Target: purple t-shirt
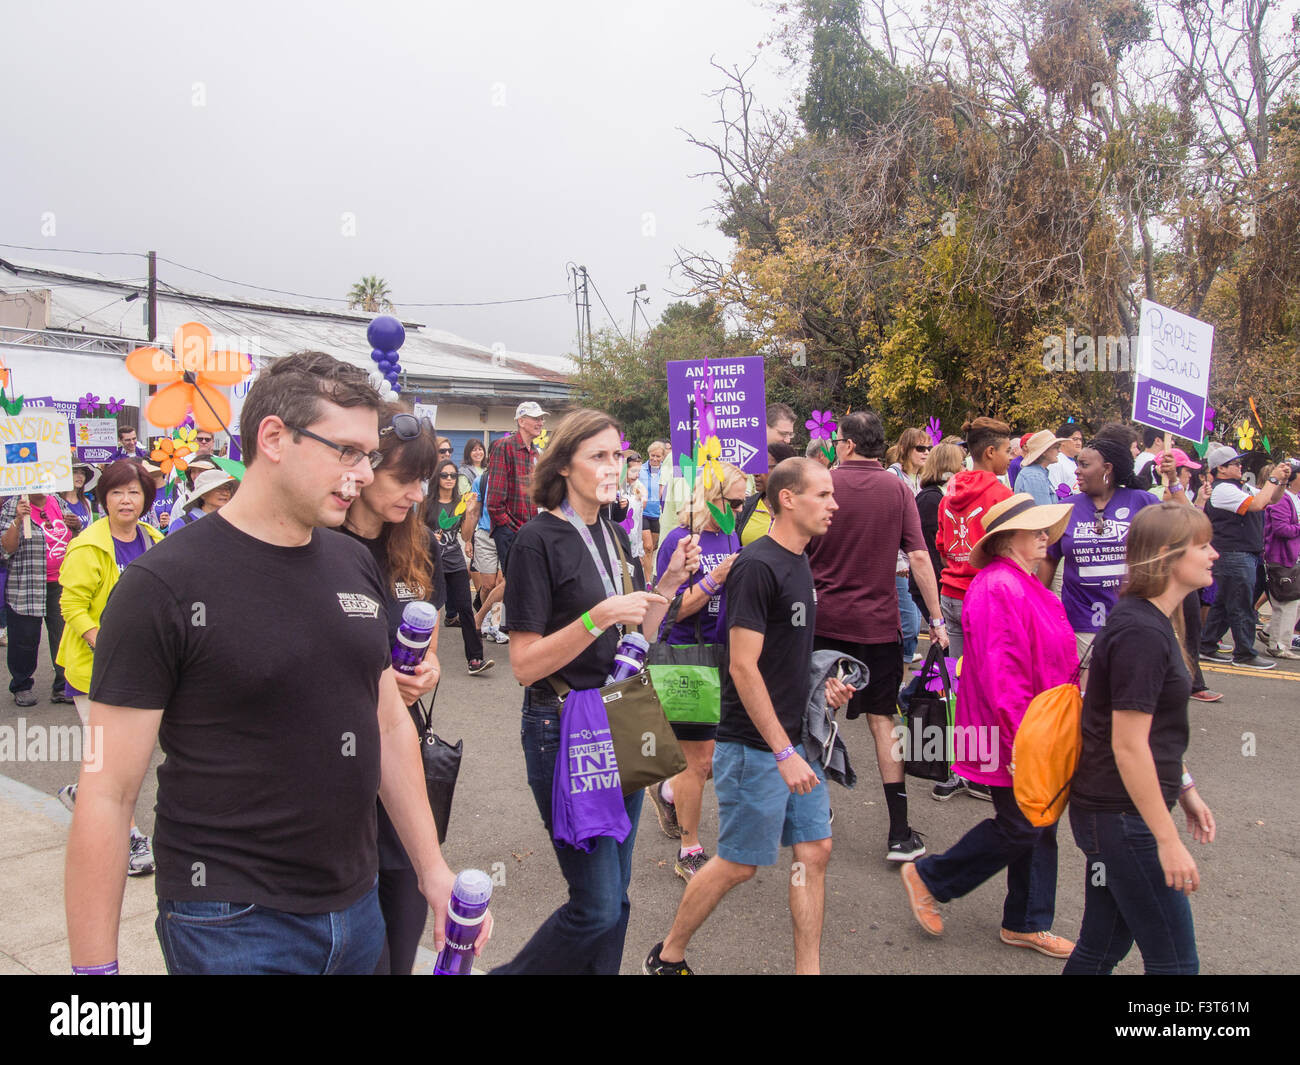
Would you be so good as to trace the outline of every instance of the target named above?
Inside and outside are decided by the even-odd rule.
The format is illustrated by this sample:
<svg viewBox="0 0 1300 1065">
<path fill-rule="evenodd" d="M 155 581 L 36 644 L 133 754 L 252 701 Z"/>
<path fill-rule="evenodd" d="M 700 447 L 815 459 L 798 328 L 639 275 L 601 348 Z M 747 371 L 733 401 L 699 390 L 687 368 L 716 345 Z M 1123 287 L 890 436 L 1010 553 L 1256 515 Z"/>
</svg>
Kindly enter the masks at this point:
<svg viewBox="0 0 1300 1065">
<path fill-rule="evenodd" d="M 700 534 L 701 558 L 699 576 L 706 574 L 719 565 L 730 555 L 740 551 L 740 541 L 737 533 L 725 534 L 719 531 L 705 531 Z M 725 606 L 725 584 L 721 594 L 711 597 L 699 615 L 701 636 L 704 643 L 726 643 Z M 657 558 L 656 571 L 662 573 L 666 569 L 677 544 L 688 534 L 686 528 L 679 525 L 662 538 Z M 696 641 L 695 628 L 697 617 L 693 615 L 677 622 L 667 636 L 667 643 L 679 645 L 692 644 Z M 681 591 L 686 585 L 676 590 Z"/>
<path fill-rule="evenodd" d="M 123 542 L 114 537 L 113 540 L 116 559 L 119 569 L 119 574 L 133 561 L 141 556 L 148 546 L 148 539 L 143 530 L 137 528 L 135 541 Z"/>
<path fill-rule="evenodd" d="M 1064 561 L 1061 599 L 1072 627 L 1078 633 L 1097 633 L 1104 627 L 1107 617 L 1118 600 L 1119 589 L 1126 571 L 1125 554 L 1127 537 L 1133 518 L 1140 509 L 1158 502 L 1149 491 L 1121 488 L 1116 490 L 1104 511 L 1103 528 L 1098 532 L 1098 519 L 1092 499 L 1083 493 L 1072 494 L 1066 501 L 1074 505 L 1062 537 L 1048 548 L 1048 558 Z"/>
</svg>

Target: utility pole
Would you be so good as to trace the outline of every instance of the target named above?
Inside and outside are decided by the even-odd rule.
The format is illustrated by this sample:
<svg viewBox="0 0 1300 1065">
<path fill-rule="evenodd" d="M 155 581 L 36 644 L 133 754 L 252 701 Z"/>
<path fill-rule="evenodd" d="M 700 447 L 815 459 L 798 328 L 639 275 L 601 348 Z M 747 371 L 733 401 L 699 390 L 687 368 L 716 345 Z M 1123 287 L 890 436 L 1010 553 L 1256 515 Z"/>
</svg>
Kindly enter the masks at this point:
<svg viewBox="0 0 1300 1065">
<path fill-rule="evenodd" d="M 631 324 L 631 339 L 635 341 L 635 330 L 636 318 L 639 302 L 649 302 L 649 297 L 641 297 L 639 294 L 647 290 L 647 286 L 643 282 L 626 294 L 633 296 Z M 645 317 L 644 312 L 642 312 L 642 317 Z M 647 322 L 647 328 L 649 328 L 648 320 Z"/>
<path fill-rule="evenodd" d="M 585 266 L 570 267 L 574 285 L 576 324 L 577 322 L 578 356 L 580 366 L 584 355 L 591 356 L 591 328 L 589 282 L 588 272 Z M 584 327 L 586 338 L 584 345 Z"/>
<path fill-rule="evenodd" d="M 155 341 L 157 334 L 157 291 L 156 252 L 151 250 L 148 254 L 147 322 L 148 340 L 151 344 Z"/>
</svg>

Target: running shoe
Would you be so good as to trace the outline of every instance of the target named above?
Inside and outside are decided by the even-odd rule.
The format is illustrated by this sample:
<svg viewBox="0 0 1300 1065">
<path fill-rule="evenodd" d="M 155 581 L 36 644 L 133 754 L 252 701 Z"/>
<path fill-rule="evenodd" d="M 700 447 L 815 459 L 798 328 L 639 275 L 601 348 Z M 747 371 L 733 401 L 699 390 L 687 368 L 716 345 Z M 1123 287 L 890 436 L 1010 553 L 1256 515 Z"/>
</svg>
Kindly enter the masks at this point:
<svg viewBox="0 0 1300 1065">
<path fill-rule="evenodd" d="M 494 660 L 473 659 L 468 662 L 468 673 L 471 675 L 478 675 L 483 673 L 494 666 Z"/>
<path fill-rule="evenodd" d="M 133 832 L 130 839 L 130 853 L 127 872 L 129 876 L 137 876 L 144 875 L 154 872 L 155 862 L 150 840 L 147 836 Z"/>
<path fill-rule="evenodd" d="M 1273 658 L 1291 660 L 1300 659 L 1300 655 L 1293 651 L 1283 648 L 1279 644 L 1269 648 L 1268 652 Z"/>
<path fill-rule="evenodd" d="M 497 625 L 493 625 L 492 638 L 497 644 L 508 644 L 510 639 L 508 634 L 500 629 Z"/>
<path fill-rule="evenodd" d="M 665 962 L 660 957 L 660 952 L 663 945 L 662 942 L 656 944 L 647 957 L 643 965 L 643 973 L 647 975 L 695 975 L 684 960 L 676 963 Z"/>
<path fill-rule="evenodd" d="M 1216 650 L 1212 652 L 1201 651 L 1199 655 L 1200 660 L 1220 664 L 1232 664 L 1232 658 L 1230 654 L 1220 650 Z"/>
<path fill-rule="evenodd" d="M 73 698 L 67 695 L 66 691 L 62 689 L 52 691 L 50 699 L 51 703 L 58 704 L 74 704 Z"/>
<path fill-rule="evenodd" d="M 1255 655 L 1252 658 L 1240 661 L 1234 660 L 1232 664 L 1240 667 L 1262 671 L 1270 670 L 1276 668 L 1276 662 L 1272 661 L 1261 656 Z"/>
<path fill-rule="evenodd" d="M 693 877 L 709 860 L 709 856 L 702 851 L 694 852 L 684 857 L 680 856 L 680 851 L 674 866 L 675 873 L 684 880 L 689 882 Z"/>
<path fill-rule="evenodd" d="M 1191 698 L 1207 703 L 1217 702 L 1223 699 L 1223 694 L 1207 689 L 1191 692 Z"/>
<path fill-rule="evenodd" d="M 895 862 L 911 862 L 925 854 L 926 848 L 917 832 L 912 831 L 909 837 L 903 840 L 889 841 L 886 859 Z"/>
<path fill-rule="evenodd" d="M 77 789 L 78 785 L 74 783 L 60 788 L 57 794 L 58 800 L 70 811 L 74 810 Z"/>
<path fill-rule="evenodd" d="M 667 801 L 661 796 L 662 782 L 648 786 L 644 791 L 654 807 L 661 829 L 668 838 L 675 839 L 681 839 L 681 829 L 678 823 L 675 811 L 675 804 Z"/>
<path fill-rule="evenodd" d="M 33 690 L 27 688 L 27 690 L 15 692 L 13 696 L 15 702 L 18 707 L 26 708 L 36 706 L 39 702 L 39 698 Z"/>
<path fill-rule="evenodd" d="M 937 784 L 932 789 L 932 798 L 938 801 L 945 802 L 960 793 L 967 790 L 969 786 L 967 780 L 950 773 L 948 780 Z"/>
</svg>

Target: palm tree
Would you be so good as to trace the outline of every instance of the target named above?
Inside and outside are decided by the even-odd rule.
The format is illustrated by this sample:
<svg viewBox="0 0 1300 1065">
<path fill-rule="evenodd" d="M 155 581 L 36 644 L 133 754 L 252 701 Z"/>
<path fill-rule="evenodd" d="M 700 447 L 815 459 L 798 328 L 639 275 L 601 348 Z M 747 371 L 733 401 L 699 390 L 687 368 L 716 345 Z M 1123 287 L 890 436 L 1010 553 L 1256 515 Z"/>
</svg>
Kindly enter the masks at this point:
<svg viewBox="0 0 1300 1065">
<path fill-rule="evenodd" d="M 390 291 L 385 280 L 375 275 L 363 276 L 361 280 L 353 285 L 348 297 L 348 308 L 353 309 L 358 308 L 368 313 L 377 313 L 381 311 L 392 311 L 394 307 L 390 299 Z"/>
</svg>

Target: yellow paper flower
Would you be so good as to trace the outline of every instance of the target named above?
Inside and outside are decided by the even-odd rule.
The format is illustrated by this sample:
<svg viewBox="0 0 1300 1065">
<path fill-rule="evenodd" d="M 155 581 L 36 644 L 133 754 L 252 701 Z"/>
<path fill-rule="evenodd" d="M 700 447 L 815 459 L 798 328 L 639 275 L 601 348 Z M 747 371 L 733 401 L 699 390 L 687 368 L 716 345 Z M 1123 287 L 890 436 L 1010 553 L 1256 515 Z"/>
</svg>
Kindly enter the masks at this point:
<svg viewBox="0 0 1300 1065">
<path fill-rule="evenodd" d="M 467 502 L 466 498 L 462 497 L 453 512 L 456 516 L 462 515 L 465 511 Z"/>
<path fill-rule="evenodd" d="M 192 451 L 197 451 L 197 431 L 193 428 L 177 428 L 173 433 L 172 438 L 179 443 L 184 444 L 189 447 Z"/>
<path fill-rule="evenodd" d="M 723 471 L 719 461 L 721 456 L 721 447 L 719 439 L 715 436 L 710 436 L 701 442 L 699 454 L 699 466 L 702 472 L 704 485 L 706 490 L 711 489 L 714 479 L 721 486 L 723 479 Z"/>
<path fill-rule="evenodd" d="M 549 442 L 549 430 L 543 430 L 535 440 L 535 443 L 539 450 L 544 450 Z"/>
<path fill-rule="evenodd" d="M 1244 420 L 1238 428 L 1238 440 L 1239 448 L 1244 451 L 1249 451 L 1253 449 L 1254 443 L 1254 430 L 1248 418 Z"/>
</svg>

